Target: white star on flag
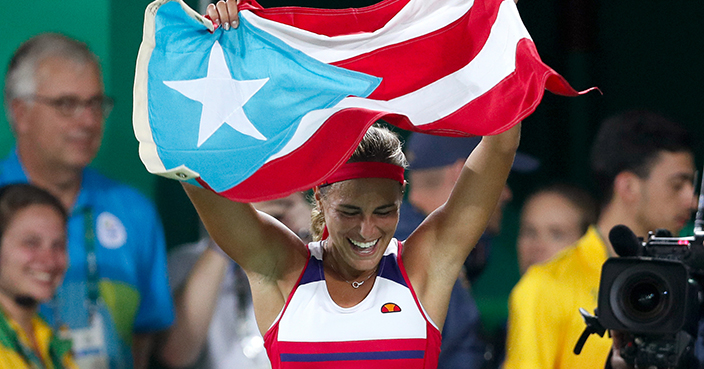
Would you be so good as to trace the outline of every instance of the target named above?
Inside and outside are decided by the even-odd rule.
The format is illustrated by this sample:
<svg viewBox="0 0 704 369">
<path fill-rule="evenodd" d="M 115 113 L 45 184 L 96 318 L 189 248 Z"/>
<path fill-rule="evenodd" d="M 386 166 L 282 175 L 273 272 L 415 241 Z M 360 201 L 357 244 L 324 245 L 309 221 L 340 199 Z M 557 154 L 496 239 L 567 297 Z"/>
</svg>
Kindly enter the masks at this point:
<svg viewBox="0 0 704 369">
<path fill-rule="evenodd" d="M 216 41 L 211 50 L 206 78 L 176 81 L 164 81 L 165 85 L 179 92 L 188 98 L 200 102 L 203 106 L 201 116 L 197 146 L 199 147 L 219 129 L 225 122 L 234 129 L 241 133 L 259 140 L 268 139 L 256 129 L 244 112 L 243 107 L 252 96 L 267 82 L 268 78 L 255 80 L 241 81 L 233 79 L 228 68 L 221 45 Z"/>
</svg>

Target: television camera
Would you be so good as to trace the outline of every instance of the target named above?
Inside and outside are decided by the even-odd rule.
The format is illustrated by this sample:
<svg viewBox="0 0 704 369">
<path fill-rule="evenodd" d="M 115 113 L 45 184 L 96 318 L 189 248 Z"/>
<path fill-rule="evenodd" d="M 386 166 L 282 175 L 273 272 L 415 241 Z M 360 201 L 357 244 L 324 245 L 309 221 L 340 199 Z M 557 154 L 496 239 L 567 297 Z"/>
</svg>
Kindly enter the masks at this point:
<svg viewBox="0 0 704 369">
<path fill-rule="evenodd" d="M 589 335 L 596 334 L 603 336 L 606 330 L 619 331 L 623 337 L 619 351 L 626 363 L 635 368 L 679 369 L 690 368 L 694 360 L 694 348 L 702 304 L 702 293 L 704 286 L 704 182 L 699 197 L 699 205 L 695 220 L 694 235 L 689 237 L 673 237 L 668 230 L 651 231 L 646 239 L 639 238 L 625 225 L 617 225 L 609 232 L 609 240 L 619 257 L 609 258 L 603 265 L 599 288 L 597 308 L 593 317 L 585 309 L 579 309 L 587 326 L 575 347 L 574 354 L 579 354 Z"/>
</svg>

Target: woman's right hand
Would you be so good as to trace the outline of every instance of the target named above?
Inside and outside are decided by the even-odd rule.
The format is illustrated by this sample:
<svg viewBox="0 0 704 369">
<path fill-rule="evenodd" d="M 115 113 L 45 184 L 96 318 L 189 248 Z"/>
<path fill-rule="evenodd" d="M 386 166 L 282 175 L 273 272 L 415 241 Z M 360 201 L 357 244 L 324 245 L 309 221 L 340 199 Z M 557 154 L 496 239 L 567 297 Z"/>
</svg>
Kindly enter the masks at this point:
<svg viewBox="0 0 704 369">
<path fill-rule="evenodd" d="M 235 29 L 239 26 L 238 5 L 239 0 L 220 0 L 215 4 L 210 4 L 207 6 L 206 13 L 216 26 L 222 26 L 225 31 L 229 30 L 231 28 Z"/>
</svg>

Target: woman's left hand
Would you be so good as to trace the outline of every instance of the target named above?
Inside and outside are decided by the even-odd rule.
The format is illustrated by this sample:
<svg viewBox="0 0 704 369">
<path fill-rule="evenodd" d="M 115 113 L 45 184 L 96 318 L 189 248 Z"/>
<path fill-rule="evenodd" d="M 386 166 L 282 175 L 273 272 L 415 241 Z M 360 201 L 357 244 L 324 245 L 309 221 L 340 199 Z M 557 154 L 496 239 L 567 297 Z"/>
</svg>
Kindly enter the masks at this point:
<svg viewBox="0 0 704 369">
<path fill-rule="evenodd" d="M 215 4 L 210 4 L 207 6 L 206 13 L 208 17 L 212 20 L 215 25 L 222 26 L 225 31 L 229 30 L 230 28 L 234 29 L 239 26 L 238 4 L 238 0 L 220 0 Z"/>
</svg>

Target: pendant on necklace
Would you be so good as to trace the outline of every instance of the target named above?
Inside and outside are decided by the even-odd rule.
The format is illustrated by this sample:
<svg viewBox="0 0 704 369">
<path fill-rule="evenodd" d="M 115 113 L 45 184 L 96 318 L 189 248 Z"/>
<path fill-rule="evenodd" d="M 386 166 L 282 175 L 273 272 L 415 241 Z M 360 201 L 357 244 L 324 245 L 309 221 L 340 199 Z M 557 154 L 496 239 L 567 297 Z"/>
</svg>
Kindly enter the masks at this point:
<svg viewBox="0 0 704 369">
<path fill-rule="evenodd" d="M 361 281 L 354 281 L 350 282 L 346 280 L 346 282 L 350 284 L 354 289 L 358 289 L 361 286 L 374 275 L 377 273 L 375 272 L 371 274 L 368 277 Z"/>
<path fill-rule="evenodd" d="M 375 270 L 375 271 L 371 273 L 368 277 L 361 281 L 353 281 L 351 282 L 343 278 L 341 273 L 339 273 L 333 264 L 330 264 L 330 266 L 335 273 L 344 280 L 348 283 L 355 289 L 357 289 L 378 272 L 379 265 L 378 264 Z M 324 243 L 323 244 L 323 248 L 327 244 L 327 240 L 325 240 L 320 242 Z"/>
</svg>

